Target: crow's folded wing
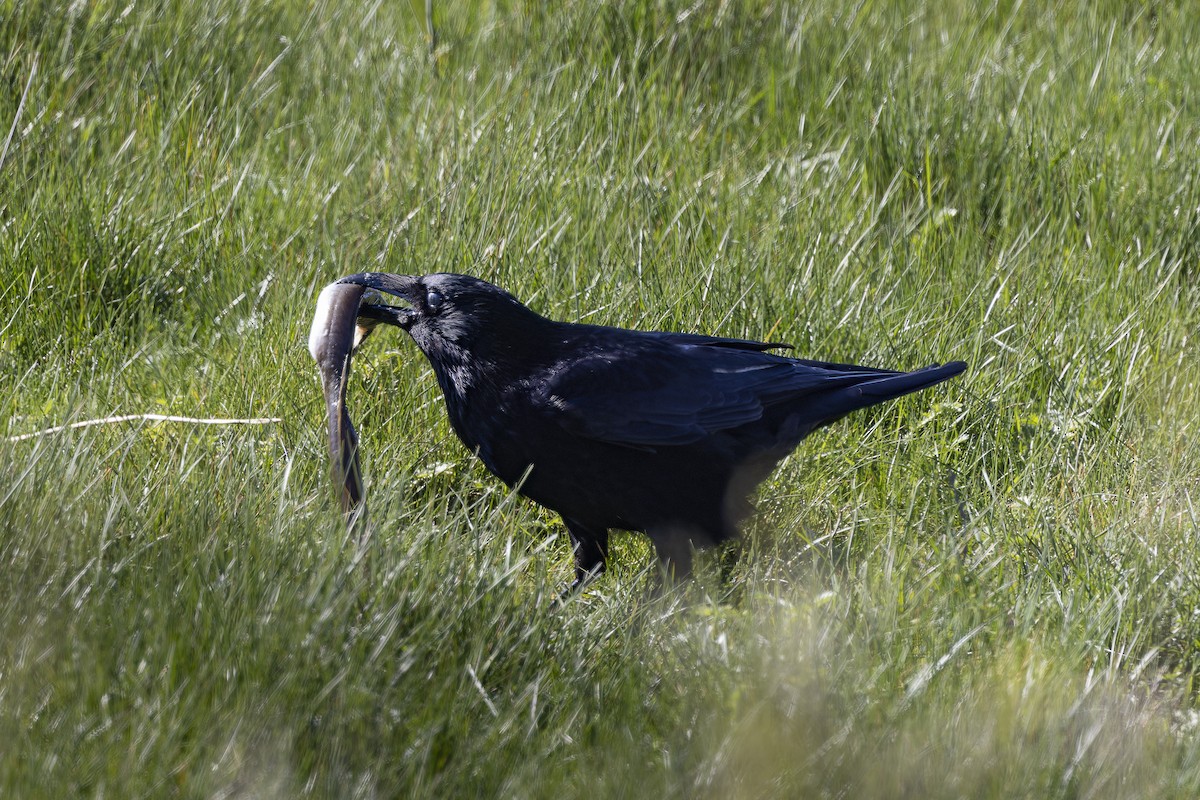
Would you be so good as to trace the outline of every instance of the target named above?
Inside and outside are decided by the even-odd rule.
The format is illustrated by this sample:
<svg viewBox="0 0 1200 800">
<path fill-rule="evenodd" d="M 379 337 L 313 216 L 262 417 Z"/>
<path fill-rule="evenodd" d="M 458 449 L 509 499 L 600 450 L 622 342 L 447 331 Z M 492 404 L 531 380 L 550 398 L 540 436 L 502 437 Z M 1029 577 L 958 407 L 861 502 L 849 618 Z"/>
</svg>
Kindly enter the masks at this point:
<svg viewBox="0 0 1200 800">
<path fill-rule="evenodd" d="M 699 334 L 668 332 L 654 332 L 640 334 L 647 339 L 652 339 L 665 343 L 684 345 L 699 345 L 709 347 L 724 348 L 762 352 L 779 349 L 793 349 L 792 345 L 786 343 L 764 342 L 753 340 L 730 338 Z"/>
<path fill-rule="evenodd" d="M 664 332 L 645 335 L 655 337 L 664 342 L 685 345 L 700 345 L 709 347 L 762 352 L 779 349 L 791 350 L 795 346 L 785 343 L 769 342 L 684 333 Z M 813 367 L 842 372 L 850 372 L 880 376 L 905 374 L 898 370 L 882 369 L 858 365 L 807 359 L 789 358 L 791 362 Z"/>
<path fill-rule="evenodd" d="M 577 435 L 614 444 L 637 448 L 687 445 L 761 419 L 768 408 L 784 403 L 812 416 L 815 423 L 878 400 L 849 406 L 838 394 L 840 390 L 887 379 L 904 373 L 796 360 L 705 341 L 648 352 L 596 355 L 571 362 L 547 381 L 539 404 L 568 430 Z"/>
</svg>

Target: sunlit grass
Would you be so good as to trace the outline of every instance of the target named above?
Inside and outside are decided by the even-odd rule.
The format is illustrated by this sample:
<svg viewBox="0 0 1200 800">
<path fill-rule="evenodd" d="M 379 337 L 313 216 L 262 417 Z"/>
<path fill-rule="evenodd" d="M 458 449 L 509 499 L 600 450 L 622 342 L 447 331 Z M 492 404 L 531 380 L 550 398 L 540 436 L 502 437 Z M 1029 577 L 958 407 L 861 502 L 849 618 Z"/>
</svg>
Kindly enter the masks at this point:
<svg viewBox="0 0 1200 800">
<path fill-rule="evenodd" d="M 1185 5 L 837 4 L 602 2 L 553 9 L 501 2 L 436 3 L 439 49 L 428 55 L 422 3 L 0 3 L 0 657 L 0 794 L 17 797 L 164 796 L 1195 797 L 1200 791 L 1195 675 L 1199 674 L 1200 308 L 1200 19 Z M 549 603 L 571 570 L 558 518 L 506 492 L 452 437 L 431 372 L 402 335 L 377 334 L 357 358 L 350 402 L 363 437 L 371 512 L 368 548 L 347 535 L 328 487 L 320 394 L 304 342 L 316 292 L 334 277 L 366 269 L 479 273 L 555 318 L 789 341 L 805 356 L 904 368 L 961 357 L 972 369 L 948 385 L 854 416 L 808 440 L 765 484 L 735 567 L 710 557 L 689 587 L 657 597 L 645 541 L 619 537 L 613 572 L 561 610 Z M 143 413 L 283 420 L 249 428 L 131 421 L 10 442 L 6 438 L 85 419 Z"/>
</svg>

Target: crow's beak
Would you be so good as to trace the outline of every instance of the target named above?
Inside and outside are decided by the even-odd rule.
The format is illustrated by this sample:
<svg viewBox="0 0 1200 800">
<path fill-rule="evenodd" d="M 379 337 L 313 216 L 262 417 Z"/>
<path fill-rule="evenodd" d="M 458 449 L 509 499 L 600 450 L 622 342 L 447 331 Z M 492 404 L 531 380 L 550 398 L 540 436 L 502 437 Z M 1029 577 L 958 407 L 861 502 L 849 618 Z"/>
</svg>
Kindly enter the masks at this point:
<svg viewBox="0 0 1200 800">
<path fill-rule="evenodd" d="M 346 394 L 352 351 L 372 327 L 359 324 L 360 308 L 369 295 L 365 286 L 353 284 L 332 284 L 325 287 L 320 294 L 309 337 L 309 349 L 319 368 L 327 412 L 331 469 L 335 486 L 341 487 L 341 503 L 344 511 L 350 513 L 361 507 L 364 491 L 358 452 L 358 439 L 346 407 Z"/>
<path fill-rule="evenodd" d="M 417 277 L 379 272 L 367 272 L 347 276 L 338 280 L 335 285 L 358 285 L 377 291 L 369 293 L 374 296 L 365 298 L 359 310 L 359 326 L 365 326 L 368 332 L 376 324 L 381 322 L 398 326 L 407 330 L 415 321 L 418 315 L 417 311 L 411 307 L 398 307 L 384 304 L 377 292 L 383 292 L 400 298 L 415 306 L 419 301 L 419 282 Z"/>
</svg>

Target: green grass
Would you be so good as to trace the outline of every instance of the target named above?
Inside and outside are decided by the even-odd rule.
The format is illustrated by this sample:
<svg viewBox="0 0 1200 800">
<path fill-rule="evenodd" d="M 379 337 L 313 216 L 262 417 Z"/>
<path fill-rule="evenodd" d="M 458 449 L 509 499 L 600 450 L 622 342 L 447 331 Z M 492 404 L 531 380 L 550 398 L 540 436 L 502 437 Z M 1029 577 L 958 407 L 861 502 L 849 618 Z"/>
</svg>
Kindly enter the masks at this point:
<svg viewBox="0 0 1200 800">
<path fill-rule="evenodd" d="M 126 413 L 283 418 L 258 428 L 130 422 L 0 443 L 0 789 L 4 797 L 311 797 L 494 796 L 1194 798 L 1200 791 L 1200 169 L 1200 17 L 1188 3 L 681 3 L 634 0 L 564 4 L 436 2 L 439 51 L 429 60 L 420 2 L 0 2 L 0 435 L 10 437 L 70 421 Z M 562 611 L 547 606 L 571 568 L 559 520 L 502 489 L 452 437 L 431 372 L 404 336 L 380 334 L 357 359 L 350 401 L 364 444 L 374 534 L 365 560 L 345 534 L 328 482 L 320 390 L 303 341 L 320 286 L 363 269 L 475 272 L 557 318 L 791 341 L 806 356 L 905 368 L 961 357 L 972 369 L 951 384 L 852 417 L 806 442 L 765 484 L 737 566 L 721 581 L 711 559 L 692 586 L 655 599 L 644 540 L 619 538 L 614 571 Z"/>
</svg>

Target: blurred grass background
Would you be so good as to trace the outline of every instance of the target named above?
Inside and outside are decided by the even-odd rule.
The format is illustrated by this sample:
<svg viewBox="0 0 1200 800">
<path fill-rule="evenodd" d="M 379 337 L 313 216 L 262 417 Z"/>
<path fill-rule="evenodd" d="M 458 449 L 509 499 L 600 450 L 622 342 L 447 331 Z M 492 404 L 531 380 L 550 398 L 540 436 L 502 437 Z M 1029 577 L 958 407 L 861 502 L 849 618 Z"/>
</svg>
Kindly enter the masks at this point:
<svg viewBox="0 0 1200 800">
<path fill-rule="evenodd" d="M 12 797 L 668 796 L 673 797 L 1196 797 L 1200 792 L 1198 739 L 1200 420 L 1200 18 L 1189 3 L 744 2 L 633 0 L 560 3 L 435 1 L 438 47 L 429 55 L 423 3 L 0 0 L 0 434 L 9 437 L 92 417 L 131 413 L 283 418 L 262 428 L 125 423 L 0 444 L 0 794 Z M 847 420 L 807 441 L 764 485 L 740 563 L 723 582 L 709 569 L 682 593 L 655 600 L 647 590 L 648 549 L 638 536 L 618 539 L 615 570 L 561 612 L 547 607 L 571 566 L 559 520 L 502 490 L 451 436 L 430 370 L 402 335 L 377 336 L 357 360 L 351 403 L 363 437 L 374 531 L 367 569 L 348 542 L 327 484 L 320 391 L 303 341 L 320 286 L 364 269 L 478 273 L 555 318 L 791 341 L 804 356 L 904 368 L 960 357 L 972 365 L 962 380 Z"/>
</svg>

